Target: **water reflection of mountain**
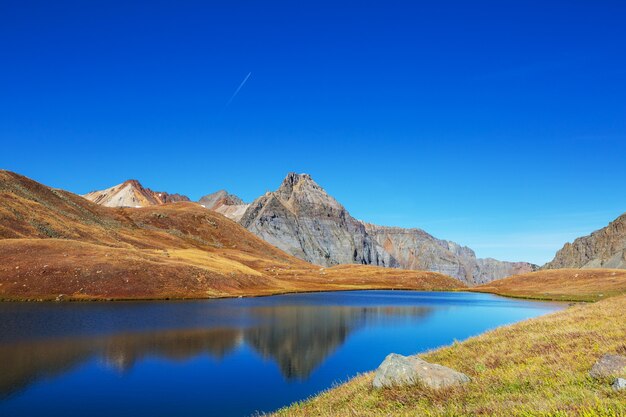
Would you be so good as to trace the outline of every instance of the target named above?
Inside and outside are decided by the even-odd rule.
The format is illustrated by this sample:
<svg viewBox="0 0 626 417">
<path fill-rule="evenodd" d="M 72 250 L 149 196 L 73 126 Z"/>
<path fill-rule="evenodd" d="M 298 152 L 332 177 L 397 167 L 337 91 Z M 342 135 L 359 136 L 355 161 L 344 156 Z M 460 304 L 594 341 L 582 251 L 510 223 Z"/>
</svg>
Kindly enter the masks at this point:
<svg viewBox="0 0 626 417">
<path fill-rule="evenodd" d="M 172 331 L 152 333 L 132 333 L 98 337 L 37 340 L 0 345 L 0 399 L 20 390 L 41 378 L 53 377 L 64 373 L 93 357 L 101 357 L 106 364 L 120 371 L 130 369 L 134 363 L 148 356 L 162 357 L 172 360 L 183 360 L 203 354 L 209 354 L 219 359 L 235 347 L 241 339 L 241 329 L 228 329 L 216 328 L 211 329 Z"/>
<path fill-rule="evenodd" d="M 323 308 L 295 306 L 283 306 L 270 308 L 259 308 L 254 310 L 254 314 L 261 318 L 262 325 L 248 329 L 245 333 L 246 342 L 265 357 L 274 359 L 278 364 L 285 378 L 306 378 L 324 359 L 345 342 L 348 334 L 370 322 L 383 320 L 392 316 L 402 316 L 419 317 L 429 314 L 430 308 L 418 307 L 399 308 L 389 307 L 366 307 L 362 308 L 333 306 Z"/>
<path fill-rule="evenodd" d="M 136 363 L 149 356 L 165 358 L 169 360 L 185 360 L 206 354 L 219 359 L 242 343 L 246 343 L 265 357 L 276 361 L 286 378 L 305 378 L 345 341 L 350 333 L 370 323 L 405 317 L 413 319 L 428 315 L 432 309 L 419 307 L 358 307 L 273 306 L 252 308 L 248 311 L 257 324 L 247 327 L 229 327 L 125 333 L 103 336 L 78 336 L 69 338 L 36 340 L 0 344 L 0 399 L 5 398 L 40 379 L 58 376 L 95 357 L 101 357 L 103 362 L 121 371 L 129 369 Z"/>
</svg>

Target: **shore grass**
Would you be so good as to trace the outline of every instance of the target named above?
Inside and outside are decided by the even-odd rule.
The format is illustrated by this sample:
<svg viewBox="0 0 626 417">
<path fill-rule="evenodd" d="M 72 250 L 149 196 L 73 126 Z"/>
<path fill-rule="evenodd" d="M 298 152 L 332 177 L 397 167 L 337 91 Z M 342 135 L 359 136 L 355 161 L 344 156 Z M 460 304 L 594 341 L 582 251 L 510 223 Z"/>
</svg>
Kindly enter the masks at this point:
<svg viewBox="0 0 626 417">
<path fill-rule="evenodd" d="M 574 305 L 562 311 L 493 330 L 477 337 L 419 355 L 427 361 L 441 364 L 466 373 L 473 380 L 464 386 L 440 390 L 434 390 L 419 386 L 378 390 L 371 389 L 373 373 L 364 374 L 306 401 L 294 404 L 277 412 L 276 416 L 468 416 L 478 415 L 499 416 L 626 416 L 626 392 L 612 391 L 609 380 L 597 381 L 589 377 L 588 372 L 595 361 L 604 353 L 626 354 L 626 294 L 595 303 Z"/>
</svg>

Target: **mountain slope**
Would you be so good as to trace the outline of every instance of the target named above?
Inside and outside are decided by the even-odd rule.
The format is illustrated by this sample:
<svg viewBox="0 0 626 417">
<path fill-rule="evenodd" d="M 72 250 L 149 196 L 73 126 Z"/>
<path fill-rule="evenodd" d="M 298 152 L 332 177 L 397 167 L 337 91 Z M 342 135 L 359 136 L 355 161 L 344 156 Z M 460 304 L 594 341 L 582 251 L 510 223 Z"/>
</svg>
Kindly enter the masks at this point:
<svg viewBox="0 0 626 417">
<path fill-rule="evenodd" d="M 101 191 L 94 191 L 84 195 L 83 197 L 98 204 L 109 207 L 144 207 L 172 202 L 189 201 L 188 197 L 177 194 L 169 194 L 165 192 L 155 192 L 148 188 L 144 188 L 137 180 L 128 180 L 123 183 Z"/>
<path fill-rule="evenodd" d="M 556 269 L 554 270 L 542 270 L 530 273 L 515 275 L 509 277 L 472 288 L 471 291 L 488 292 L 506 296 L 551 300 L 584 301 L 598 301 L 613 296 L 626 294 L 626 271 L 615 269 Z"/>
<path fill-rule="evenodd" d="M 546 269 L 565 268 L 611 268 L 626 269 L 626 214 L 623 214 L 607 226 L 588 235 L 577 239 L 572 243 L 566 243 L 563 248 L 559 250 L 552 261 L 543 266 Z"/>
<path fill-rule="evenodd" d="M 243 226 L 261 238 L 295 256 L 318 265 L 327 266 L 350 263 L 394 267 L 399 265 L 389 254 L 368 235 L 363 224 L 350 216 L 346 209 L 330 196 L 306 174 L 289 173 L 277 191 L 267 193 L 253 202 L 247 209 L 240 221 Z"/>
<path fill-rule="evenodd" d="M 239 221 L 245 212 L 249 205 L 235 195 L 231 194 L 224 190 L 221 190 L 203 197 L 197 202 L 206 208 L 217 212 L 234 221 Z"/>
<path fill-rule="evenodd" d="M 111 208 L 97 205 L 75 194 L 50 188 L 15 173 L 0 170 L 0 299 L 127 299 L 150 298 L 197 298 L 242 295 L 259 295 L 286 292 L 373 288 L 446 289 L 462 287 L 458 281 L 440 274 L 365 267 L 332 268 L 324 270 L 287 254 L 250 233 L 238 224 L 195 203 L 164 204 L 142 208 Z"/>
</svg>

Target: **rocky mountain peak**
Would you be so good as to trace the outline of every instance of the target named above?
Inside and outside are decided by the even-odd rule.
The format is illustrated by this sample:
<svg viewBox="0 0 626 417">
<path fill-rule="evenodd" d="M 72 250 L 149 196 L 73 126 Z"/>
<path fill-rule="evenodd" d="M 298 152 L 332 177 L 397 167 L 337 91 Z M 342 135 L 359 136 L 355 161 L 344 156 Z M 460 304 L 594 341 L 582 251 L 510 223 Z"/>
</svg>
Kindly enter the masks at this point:
<svg viewBox="0 0 626 417">
<path fill-rule="evenodd" d="M 310 175 L 306 174 L 299 174 L 292 172 L 286 176 L 281 185 L 275 193 L 280 196 L 284 200 L 288 200 L 294 192 L 301 192 L 305 189 L 309 188 L 316 189 L 321 189 L 317 183 L 312 179 Z"/>
<path fill-rule="evenodd" d="M 111 187 L 104 190 L 93 191 L 82 196 L 85 198 L 100 205 L 111 207 L 143 207 L 181 201 L 189 201 L 188 197 L 178 194 L 170 194 L 166 192 L 156 192 L 144 187 L 137 179 L 129 179 L 120 184 Z"/>
<path fill-rule="evenodd" d="M 249 205 L 245 203 L 242 199 L 235 195 L 229 193 L 225 190 L 221 190 L 204 196 L 197 202 L 207 209 L 215 211 L 235 221 L 239 221 L 245 212 Z"/>
<path fill-rule="evenodd" d="M 134 187 L 138 189 L 142 189 L 144 188 L 140 182 L 136 179 L 128 179 L 121 184 L 122 188 L 124 186 L 130 186 Z"/>
<path fill-rule="evenodd" d="M 344 207 L 340 204 L 319 185 L 315 182 L 309 174 L 303 174 L 289 173 L 283 181 L 278 190 L 270 194 L 277 198 L 295 213 L 324 213 L 331 216 L 341 216 L 345 211 Z"/>
<path fill-rule="evenodd" d="M 240 221 L 243 226 L 268 242 L 296 256 L 322 266 L 351 263 L 387 266 L 397 266 L 394 260 L 377 244 L 371 241 L 362 224 L 350 216 L 345 209 L 307 174 L 289 173 L 275 192 L 270 192 L 255 200 L 247 209 Z"/>
<path fill-rule="evenodd" d="M 243 200 L 237 196 L 229 193 L 223 189 L 218 191 L 211 194 L 206 195 L 200 198 L 199 203 L 210 209 L 214 209 L 220 206 L 225 205 L 230 206 L 237 205 L 241 205 L 245 204 Z"/>
</svg>

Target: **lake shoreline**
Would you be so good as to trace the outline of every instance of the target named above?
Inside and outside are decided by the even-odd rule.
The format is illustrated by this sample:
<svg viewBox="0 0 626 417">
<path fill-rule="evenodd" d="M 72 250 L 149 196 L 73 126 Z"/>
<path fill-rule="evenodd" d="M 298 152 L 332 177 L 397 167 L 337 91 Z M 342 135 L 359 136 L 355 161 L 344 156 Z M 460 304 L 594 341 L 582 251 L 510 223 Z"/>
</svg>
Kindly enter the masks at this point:
<svg viewBox="0 0 626 417">
<path fill-rule="evenodd" d="M 224 295 L 204 297 L 154 297 L 138 298 L 140 297 L 126 298 L 78 297 L 67 296 L 60 300 L 56 300 L 53 298 L 40 299 L 34 298 L 0 298 L 0 303 L 88 303 L 127 302 L 174 301 L 192 301 L 247 298 L 258 298 L 294 294 L 305 294 L 339 292 L 370 291 L 396 291 L 429 292 L 474 292 L 487 294 L 490 292 L 472 291 L 468 288 L 452 289 L 443 288 L 423 289 L 419 289 L 408 287 L 374 287 L 364 286 L 357 288 L 334 288 L 314 290 L 292 290 L 242 295 Z M 518 297 L 506 297 L 509 298 L 520 298 Z M 542 301 L 551 301 L 549 300 L 539 300 Z"/>
<path fill-rule="evenodd" d="M 362 415 L 466 415 L 485 414 L 502 416 L 538 414 L 555 415 L 560 412 L 604 416 L 621 415 L 626 412 L 626 403 L 620 401 L 619 394 L 612 391 L 609 384 L 603 384 L 589 378 L 587 372 L 601 354 L 615 351 L 626 353 L 626 326 L 619 319 L 626 306 L 626 294 L 593 303 L 578 303 L 563 310 L 488 331 L 464 341 L 419 354 L 425 360 L 451 367 L 467 374 L 472 380 L 468 386 L 446 389 L 441 393 L 418 386 L 388 389 L 377 391 L 371 388 L 373 372 L 362 374 L 345 383 L 320 393 L 304 401 L 296 403 L 270 414 L 277 417 L 316 415 L 320 417 Z M 529 383 L 518 386 L 524 379 Z M 602 339 L 597 341 L 598 334 L 602 334 Z M 568 367 L 561 365 L 565 361 Z"/>
<path fill-rule="evenodd" d="M 25 415 L 39 408 L 56 408 L 58 401 L 49 398 L 54 391 L 63 402 L 66 395 L 80 398 L 97 410 L 96 416 L 113 415 L 130 406 L 153 411 L 153 415 L 173 415 L 177 405 L 184 399 L 190 415 L 240 416 L 253 414 L 255 410 L 276 410 L 333 386 L 335 381 L 343 380 L 371 369 L 391 351 L 410 354 L 468 338 L 503 324 L 512 323 L 559 309 L 562 305 L 510 300 L 495 295 L 467 292 L 431 291 L 361 290 L 306 293 L 242 299 L 233 298 L 192 302 L 48 303 L 5 303 L 0 306 L 6 320 L 0 328 L 0 351 L 4 360 L 0 362 L 0 399 L 5 393 L 7 401 L 0 401 L 0 414 Z M 136 393 L 112 403 L 103 401 L 102 392 L 121 392 Z M 169 392 L 165 402 L 154 408 L 154 392 Z M 89 384 L 72 385 L 72 381 L 89 380 Z M 263 388 L 256 386 L 255 380 L 264 380 Z M 238 397 L 239 392 L 247 392 L 243 399 Z"/>
</svg>

